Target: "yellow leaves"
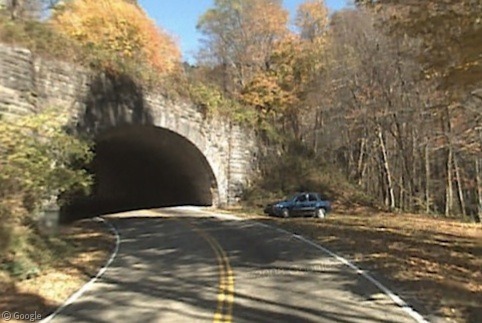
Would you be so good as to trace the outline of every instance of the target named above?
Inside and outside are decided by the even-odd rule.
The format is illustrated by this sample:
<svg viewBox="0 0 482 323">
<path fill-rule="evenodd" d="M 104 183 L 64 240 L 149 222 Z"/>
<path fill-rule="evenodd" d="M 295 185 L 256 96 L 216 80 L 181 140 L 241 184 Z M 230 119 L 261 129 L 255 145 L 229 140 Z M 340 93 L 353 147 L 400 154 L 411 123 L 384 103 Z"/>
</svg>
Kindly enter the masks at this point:
<svg viewBox="0 0 482 323">
<path fill-rule="evenodd" d="M 278 39 L 273 44 L 269 61 L 269 70 L 260 70 L 244 88 L 241 95 L 244 102 L 259 109 L 264 114 L 272 113 L 284 115 L 291 115 L 296 111 L 300 111 L 305 95 L 314 80 L 320 75 L 324 67 L 326 46 L 328 42 L 326 32 L 326 26 L 328 21 L 327 10 L 322 1 L 311 1 L 303 4 L 299 7 L 297 22 L 300 27 L 300 35 L 289 33 Z"/>
<path fill-rule="evenodd" d="M 176 44 L 168 34 L 156 27 L 155 23 L 147 17 L 139 7 L 121 0 L 72 0 L 61 10 L 54 12 L 51 22 L 56 29 L 79 42 L 90 50 L 96 52 L 106 52 L 103 56 L 103 67 L 114 67 L 118 65 L 117 58 L 123 58 L 136 59 L 135 63 L 140 64 L 145 63 L 162 75 L 173 72 L 177 67 L 180 61 L 180 52 Z"/>
<path fill-rule="evenodd" d="M 250 16 L 250 21 L 257 24 L 257 28 L 260 33 L 265 33 L 269 35 L 277 35 L 278 37 L 282 36 L 288 32 L 286 26 L 288 22 L 288 12 L 279 6 L 278 2 L 270 1 L 255 1 L 251 7 L 249 12 Z"/>
<path fill-rule="evenodd" d="M 301 45 L 298 45 L 302 47 L 301 54 L 299 61 L 303 66 L 303 74 L 310 78 L 320 73 L 326 63 L 325 62 L 326 50 L 329 43 L 329 36 L 327 32 L 328 28 L 328 10 L 323 1 L 321 0 L 309 0 L 300 5 L 297 12 L 296 23 L 300 30 Z"/>
<path fill-rule="evenodd" d="M 254 74 L 259 70 L 265 68 L 267 61 L 272 53 L 273 43 L 288 34 L 288 12 L 281 6 L 281 1 L 273 0 L 217 0 L 213 9 L 208 10 L 199 20 L 198 28 L 207 38 L 208 51 L 216 61 L 226 62 L 229 72 L 239 78 L 235 83 L 241 86 L 250 82 Z M 234 91 L 238 92 L 239 88 Z"/>
<path fill-rule="evenodd" d="M 323 0 L 310 0 L 303 3 L 298 7 L 296 19 L 296 24 L 300 29 L 301 34 L 302 38 L 307 39 L 312 41 L 318 38 L 323 37 L 326 32 L 328 24 L 328 10 L 325 5 Z"/>
<path fill-rule="evenodd" d="M 84 31 L 80 30 L 74 30 L 71 35 L 75 38 L 78 39 L 84 38 L 86 35 L 86 33 Z"/>
<path fill-rule="evenodd" d="M 326 61 L 325 52 L 329 40 L 326 32 L 328 20 L 328 12 L 323 1 L 310 1 L 300 7 L 298 22 L 300 29 L 300 35 L 288 29 L 288 13 L 282 6 L 282 1 L 276 0 L 216 0 L 214 8 L 207 11 L 199 20 L 198 28 L 207 38 L 206 47 L 203 53 L 210 64 L 217 61 L 224 88 L 234 97 L 238 99 L 258 114 L 258 123 L 278 122 L 280 118 L 286 121 L 301 117 L 307 106 L 307 92 L 313 91 L 313 84 L 320 79 Z M 275 129 L 280 125 L 274 125 Z"/>
<path fill-rule="evenodd" d="M 206 116 L 226 117 L 233 121 L 247 125 L 254 125 L 257 116 L 254 110 L 247 107 L 243 106 L 236 101 L 226 97 L 218 88 L 201 83 L 195 82 L 189 86 L 189 92 L 191 100 L 202 109 Z"/>
</svg>

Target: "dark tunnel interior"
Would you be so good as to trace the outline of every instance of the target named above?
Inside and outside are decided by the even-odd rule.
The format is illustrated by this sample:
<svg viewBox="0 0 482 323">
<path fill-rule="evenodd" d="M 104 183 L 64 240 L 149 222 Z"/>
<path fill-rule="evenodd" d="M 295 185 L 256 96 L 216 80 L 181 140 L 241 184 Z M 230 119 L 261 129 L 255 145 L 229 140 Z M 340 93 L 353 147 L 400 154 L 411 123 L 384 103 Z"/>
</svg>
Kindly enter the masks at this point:
<svg viewBox="0 0 482 323">
<path fill-rule="evenodd" d="M 99 135 L 95 141 L 95 156 L 89 168 L 94 176 L 94 184 L 91 195 L 86 198 L 73 199 L 61 212 L 61 222 L 68 222 L 81 218 L 123 211 L 147 208 L 182 205 L 200 205 L 205 206 L 212 205 L 214 197 L 217 191 L 216 182 L 213 172 L 205 157 L 194 144 L 185 138 L 169 130 L 152 126 L 120 126 Z"/>
</svg>

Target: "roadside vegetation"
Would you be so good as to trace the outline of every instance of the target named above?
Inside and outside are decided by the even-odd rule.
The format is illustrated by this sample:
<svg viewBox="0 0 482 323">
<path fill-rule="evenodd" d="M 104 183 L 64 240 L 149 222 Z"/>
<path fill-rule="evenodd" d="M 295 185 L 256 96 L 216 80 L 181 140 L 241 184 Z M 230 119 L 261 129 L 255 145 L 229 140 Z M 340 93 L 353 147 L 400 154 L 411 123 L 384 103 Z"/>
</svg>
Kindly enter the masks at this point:
<svg viewBox="0 0 482 323">
<path fill-rule="evenodd" d="M 89 143 L 73 136 L 65 132 L 66 116 L 60 109 L 47 109 L 42 113 L 20 117 L 10 118 L 3 116 L 0 120 L 0 303 L 3 311 L 26 313 L 37 313 L 44 317 L 53 311 L 84 283 L 90 279 L 105 262 L 113 247 L 114 239 L 104 224 L 88 220 L 66 227 L 49 226 L 46 222 L 42 221 L 44 212 L 54 211 L 67 202 L 70 196 L 81 196 L 88 193 L 93 179 L 82 167 L 89 162 L 92 156 Z"/>
<path fill-rule="evenodd" d="M 334 201 L 335 210 L 347 210 L 348 215 L 336 215 L 326 222 L 295 221 L 290 224 L 327 245 L 338 249 L 336 243 L 355 242 L 339 249 L 360 254 L 360 259 L 401 283 L 411 282 L 415 289 L 422 276 L 428 281 L 422 299 L 434 285 L 446 286 L 433 291 L 448 305 L 435 305 L 446 315 L 465 319 L 473 317 L 470 297 L 480 298 L 480 261 L 472 255 L 480 251 L 479 227 L 433 219 L 436 215 L 464 222 L 480 222 L 482 211 L 482 44 L 481 2 L 468 0 L 431 0 L 406 3 L 401 0 L 357 0 L 354 7 L 330 14 L 322 0 L 308 0 L 301 4 L 293 22 L 280 0 L 215 0 L 213 7 L 199 18 L 198 29 L 204 36 L 203 46 L 197 56 L 196 67 L 181 63 L 180 50 L 172 37 L 156 25 L 133 0 L 74 0 L 70 1 L 26 0 L 9 2 L 0 12 L 0 41 L 30 49 L 34 54 L 67 61 L 113 75 L 127 75 L 139 85 L 175 98 L 192 100 L 208 117 L 222 117 L 254 129 L 260 141 L 258 174 L 244 194 L 245 207 L 258 209 L 268 202 L 300 190 L 317 191 Z M 64 133 L 58 118 L 47 113 L 10 121 L 0 120 L 0 273 L 18 281 L 36 276 L 46 263 L 75 249 L 62 239 L 44 235 L 34 225 L 34 217 L 52 197 L 68 191 L 87 192 L 91 180 L 81 167 L 91 159 L 88 144 Z M 359 207 L 393 212 L 374 215 L 349 213 Z M 447 288 L 458 284 L 465 305 L 457 302 Z M 419 250 L 420 257 L 401 257 L 404 249 Z M 395 267 L 404 268 L 410 277 L 406 279 Z M 453 236 L 435 228 L 439 225 Z M 443 283 L 444 274 L 453 277 Z M 441 263 L 450 258 L 450 264 Z"/>
<path fill-rule="evenodd" d="M 0 270 L 17 279 L 27 279 L 38 274 L 43 264 L 48 264 L 49 260 L 56 256 L 56 252 L 63 249 L 61 245 L 57 245 L 55 239 L 43 233 L 37 222 L 43 212 L 67 201 L 57 197 L 69 192 L 75 191 L 79 194 L 87 194 L 91 183 L 90 175 L 80 167 L 91 160 L 91 152 L 88 144 L 66 133 L 63 128 L 65 121 L 64 114 L 56 110 L 46 110 L 45 112 L 28 116 L 13 118 L 3 117 L 0 121 L 0 239 Z M 50 248 L 51 243 L 54 247 Z"/>
</svg>

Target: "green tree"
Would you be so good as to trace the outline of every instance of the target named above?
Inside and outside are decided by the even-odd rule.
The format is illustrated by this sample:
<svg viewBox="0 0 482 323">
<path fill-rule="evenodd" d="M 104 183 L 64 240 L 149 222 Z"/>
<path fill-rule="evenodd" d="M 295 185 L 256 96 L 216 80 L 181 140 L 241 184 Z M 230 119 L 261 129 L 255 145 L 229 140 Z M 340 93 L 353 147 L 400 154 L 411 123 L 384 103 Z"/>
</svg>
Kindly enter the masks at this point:
<svg viewBox="0 0 482 323">
<path fill-rule="evenodd" d="M 9 237 L 17 228 L 28 227 L 32 224 L 32 216 L 41 209 L 45 202 L 73 188 L 83 190 L 86 194 L 90 188 L 91 180 L 90 175 L 78 166 L 89 162 L 92 156 L 89 145 L 85 142 L 66 133 L 63 128 L 67 120 L 65 115 L 55 110 L 50 110 L 43 113 L 16 118 L 4 118 L 0 120 L 0 231 L 2 243 L 0 254 L 9 248 Z"/>
</svg>

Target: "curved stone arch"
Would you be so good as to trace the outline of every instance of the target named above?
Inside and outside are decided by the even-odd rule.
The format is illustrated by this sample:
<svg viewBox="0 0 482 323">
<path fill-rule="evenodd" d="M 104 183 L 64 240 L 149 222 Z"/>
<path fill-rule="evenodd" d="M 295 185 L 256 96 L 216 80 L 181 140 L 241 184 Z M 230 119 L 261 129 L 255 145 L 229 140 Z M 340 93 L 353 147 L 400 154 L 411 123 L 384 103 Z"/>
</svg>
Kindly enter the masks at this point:
<svg viewBox="0 0 482 323">
<path fill-rule="evenodd" d="M 0 104 L 0 115 L 21 115 L 40 112 L 42 108 L 51 106 L 64 108 L 70 115 L 69 126 L 84 136 L 94 138 L 101 132 L 113 127 L 129 124 L 157 126 L 177 133 L 192 143 L 204 156 L 214 175 L 218 194 L 216 204 L 232 204 L 237 202 L 242 189 L 249 181 L 256 170 L 258 150 L 255 131 L 232 123 L 218 116 L 206 119 L 198 107 L 187 99 L 172 100 L 154 90 L 144 88 L 125 75 L 108 75 L 65 62 L 32 56 L 29 50 L 0 44 L 0 65 L 4 64 L 5 72 L 0 77 L 0 86 L 8 100 Z M 12 75 L 16 77 L 12 83 Z M 33 95 L 25 95 L 26 91 Z"/>
<path fill-rule="evenodd" d="M 149 125 L 169 130 L 181 136 L 199 150 L 206 160 L 214 176 L 215 182 L 212 186 L 213 205 L 217 206 L 228 204 L 229 194 L 230 123 L 222 119 L 212 118 L 205 118 L 196 106 L 191 103 L 171 101 L 160 95 L 142 92 L 133 88 L 132 84 L 117 83 L 99 78 L 90 83 L 90 96 L 86 97 L 85 108 L 81 110 L 77 118 L 80 122 L 79 132 L 88 133 L 93 137 L 112 128 L 127 125 Z"/>
<path fill-rule="evenodd" d="M 219 188 L 217 179 L 212 166 L 207 159 L 206 155 L 190 140 L 182 135 L 169 129 L 155 125 L 141 124 L 124 124 L 105 129 L 96 136 L 97 162 L 95 167 L 99 180 L 97 192 L 106 197 L 105 192 L 113 192 L 109 187 L 119 185 L 120 181 L 112 180 L 116 177 L 125 178 L 125 170 L 130 170 L 128 160 L 144 160 L 143 169 L 135 167 L 136 171 L 129 171 L 129 173 L 141 175 L 147 182 L 158 180 L 159 173 L 163 179 L 169 178 L 164 186 L 169 189 L 161 191 L 165 193 L 173 189 L 178 192 L 181 187 L 182 191 L 176 200 L 185 202 L 186 197 L 192 203 L 202 203 L 202 205 L 219 205 Z M 116 162 L 117 153 L 124 156 L 122 161 Z M 112 174 L 112 169 L 117 169 L 116 176 Z M 120 186 L 126 191 L 125 181 Z M 118 164 L 125 164 L 124 168 L 118 168 Z M 146 161 L 146 151 L 150 158 Z M 126 156 L 124 152 L 128 152 L 130 157 Z M 147 170 L 149 177 L 144 176 Z M 107 151 L 110 158 L 106 159 Z"/>
<path fill-rule="evenodd" d="M 175 125 L 163 124 L 159 124 L 155 123 L 154 125 L 162 129 L 166 129 L 178 135 L 191 144 L 199 151 L 204 158 L 203 162 L 206 162 L 206 166 L 211 170 L 213 178 L 211 185 L 212 202 L 214 206 L 227 203 L 227 171 L 223 165 L 223 161 L 216 158 L 217 154 L 212 154 L 211 151 L 216 149 L 201 131 L 189 123 L 185 122 L 180 124 Z"/>
<path fill-rule="evenodd" d="M 229 125 L 224 122 L 214 120 L 199 122 L 194 121 L 192 114 L 199 114 L 191 107 L 186 107 L 191 114 L 191 117 L 187 117 L 174 113 L 158 114 L 153 121 L 154 126 L 169 130 L 183 137 L 195 146 L 203 155 L 213 173 L 215 182 L 212 187 L 215 191 L 213 194 L 213 205 L 218 206 L 228 203 L 228 180 L 229 146 L 228 140 L 229 130 Z M 214 144 L 210 137 L 226 138 L 226 145 Z M 219 133 L 213 133 L 214 129 Z"/>
</svg>

